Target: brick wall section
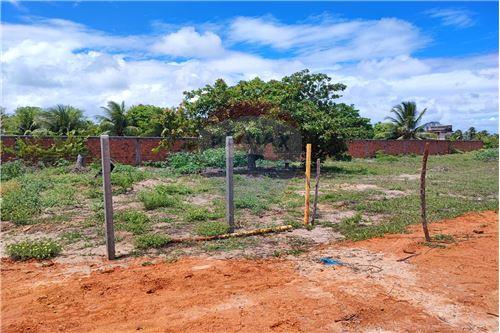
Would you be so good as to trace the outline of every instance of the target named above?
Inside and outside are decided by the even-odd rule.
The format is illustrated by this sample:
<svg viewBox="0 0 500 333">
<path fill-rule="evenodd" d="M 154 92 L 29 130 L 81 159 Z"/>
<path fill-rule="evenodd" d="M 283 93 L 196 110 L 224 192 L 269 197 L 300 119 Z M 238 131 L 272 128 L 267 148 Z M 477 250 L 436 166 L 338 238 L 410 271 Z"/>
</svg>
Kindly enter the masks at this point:
<svg viewBox="0 0 500 333">
<path fill-rule="evenodd" d="M 377 151 L 382 151 L 386 154 L 390 155 L 413 154 L 421 155 L 423 152 L 426 141 L 430 143 L 429 152 L 433 155 L 453 153 L 451 152 L 458 150 L 466 152 L 481 149 L 484 144 L 480 141 L 456 141 L 434 140 L 352 140 L 347 143 L 348 147 L 348 151 L 351 156 L 357 158 L 374 157 Z"/>
<path fill-rule="evenodd" d="M 451 153 L 455 150 L 466 151 L 481 149 L 484 144 L 480 141 L 458 141 L 422 140 L 353 140 L 348 142 L 348 151 L 350 155 L 356 158 L 374 157 L 377 151 L 382 151 L 387 154 L 393 155 L 408 154 L 422 154 L 426 142 L 430 142 L 430 154 L 447 154 Z M 165 160 L 169 153 L 173 152 L 191 150 L 196 146 L 196 139 L 188 138 L 177 140 L 170 145 L 170 148 L 163 148 L 157 153 L 151 151 L 160 144 L 162 138 L 124 137 L 110 137 L 110 144 L 111 158 L 115 161 L 126 164 L 136 165 L 146 161 L 161 161 Z M 51 137 L 35 139 L 28 136 L 2 136 L 1 140 L 3 147 L 13 147 L 17 138 L 33 141 L 48 147 L 52 144 L 53 140 Z M 100 159 L 100 137 L 89 137 L 86 142 L 88 152 L 86 160 L 89 161 Z M 2 148 L 2 153 L 1 157 L 2 161 L 7 161 L 16 157 L 6 153 Z"/>
</svg>

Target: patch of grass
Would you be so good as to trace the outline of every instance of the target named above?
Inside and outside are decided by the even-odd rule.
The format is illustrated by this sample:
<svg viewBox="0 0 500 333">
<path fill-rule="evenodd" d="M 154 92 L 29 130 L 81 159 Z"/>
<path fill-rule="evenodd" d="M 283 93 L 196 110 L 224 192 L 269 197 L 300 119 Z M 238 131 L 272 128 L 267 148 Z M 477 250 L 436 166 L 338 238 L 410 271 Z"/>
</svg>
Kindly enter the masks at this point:
<svg viewBox="0 0 500 333">
<path fill-rule="evenodd" d="M 136 235 L 142 234 L 149 230 L 150 225 L 151 221 L 147 215 L 142 212 L 138 211 L 121 211 L 115 214 L 115 216 L 117 221 L 116 226 L 117 230 L 122 230 L 130 232 Z"/>
<path fill-rule="evenodd" d="M 456 241 L 452 235 L 444 234 L 437 234 L 431 236 L 431 239 L 436 242 L 448 243 L 452 243 Z"/>
<path fill-rule="evenodd" d="M 164 185 L 158 185 L 156 188 L 158 192 L 169 194 L 177 194 L 184 195 L 194 193 L 191 189 L 186 186 L 182 184 L 166 184 Z"/>
<path fill-rule="evenodd" d="M 132 188 L 134 183 L 143 180 L 147 178 L 147 173 L 133 166 L 117 164 L 111 174 L 111 180 L 114 187 L 114 192 L 117 194 L 126 192 Z"/>
<path fill-rule="evenodd" d="M 153 210 L 157 208 L 164 207 L 174 207 L 179 205 L 179 201 L 177 197 L 172 195 L 165 191 L 163 186 L 159 185 L 148 191 L 144 191 L 139 193 L 139 199 L 144 203 L 146 210 Z"/>
<path fill-rule="evenodd" d="M 185 220 L 189 222 L 201 221 L 214 220 L 223 217 L 224 215 L 219 213 L 211 212 L 206 208 L 202 207 L 193 207 L 191 206 L 186 209 L 185 214 Z"/>
<path fill-rule="evenodd" d="M 67 185 L 63 183 L 57 183 L 52 187 L 48 190 L 44 191 L 41 196 L 42 198 L 42 203 L 43 207 L 60 207 L 65 206 L 72 205 L 76 203 L 76 197 L 75 197 L 77 190 L 75 187 Z"/>
<path fill-rule="evenodd" d="M 60 237 L 63 242 L 67 244 L 75 243 L 81 239 L 82 239 L 82 235 L 80 231 L 67 231 L 69 232 L 64 232 Z"/>
<path fill-rule="evenodd" d="M 497 148 L 492 148 L 488 149 L 483 149 L 473 152 L 473 157 L 475 160 L 484 161 L 498 161 L 499 157 L 499 149 Z"/>
<path fill-rule="evenodd" d="M 376 159 L 379 161 L 389 161 L 393 162 L 394 161 L 398 161 L 398 157 L 397 156 L 385 154 L 383 151 L 377 151 L 375 155 L 375 159 Z"/>
<path fill-rule="evenodd" d="M 39 260 L 52 258 L 61 252 L 62 246 L 57 242 L 53 240 L 49 239 L 40 239 L 38 240 L 29 240 L 23 241 L 13 244 L 7 245 L 7 252 L 12 259 L 24 261 L 30 259 L 37 259 Z"/>
<path fill-rule="evenodd" d="M 204 242 L 202 246 L 202 250 L 207 251 L 230 251 L 240 249 L 244 249 L 248 245 L 248 241 L 246 239 L 231 238 L 225 239 Z"/>
<path fill-rule="evenodd" d="M 17 160 L 16 161 L 6 162 L 1 164 L 0 169 L 0 178 L 2 182 L 5 181 L 18 177 L 22 175 L 26 172 L 26 168 L 22 162 L 23 161 Z"/>
<path fill-rule="evenodd" d="M 2 199 L 2 220 L 7 220 L 19 225 L 29 224 L 33 223 L 33 216 L 34 216 L 40 213 L 43 207 L 42 200 L 40 194 L 41 190 L 45 187 L 36 182 L 31 183 L 27 182 L 23 182 L 20 189 L 11 191 L 5 194 Z"/>
<path fill-rule="evenodd" d="M 269 205 L 265 203 L 265 201 L 260 199 L 255 196 L 249 195 L 245 195 L 243 196 L 239 196 L 234 199 L 235 208 L 244 209 L 249 209 L 255 214 L 259 214 L 266 210 L 269 206 Z"/>
<path fill-rule="evenodd" d="M 226 223 L 218 221 L 213 221 L 209 222 L 205 222 L 201 223 L 196 226 L 196 232 L 198 235 L 205 236 L 214 236 L 224 234 L 228 232 L 229 231 L 229 227 Z"/>
<path fill-rule="evenodd" d="M 144 250 L 147 249 L 154 248 L 158 248 L 162 247 L 166 245 L 170 242 L 171 238 L 167 235 L 155 234 L 144 234 L 146 235 L 142 235 L 135 237 L 135 244 L 136 248 Z"/>
</svg>

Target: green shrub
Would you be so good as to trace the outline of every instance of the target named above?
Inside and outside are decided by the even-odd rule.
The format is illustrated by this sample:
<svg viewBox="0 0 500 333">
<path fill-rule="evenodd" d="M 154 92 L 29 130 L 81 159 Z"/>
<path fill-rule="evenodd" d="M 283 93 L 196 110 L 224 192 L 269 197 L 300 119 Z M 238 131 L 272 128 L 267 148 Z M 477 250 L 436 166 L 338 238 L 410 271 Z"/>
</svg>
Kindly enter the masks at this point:
<svg viewBox="0 0 500 333">
<path fill-rule="evenodd" d="M 11 148 L 5 148 L 5 151 L 13 154 L 18 158 L 33 163 L 33 164 L 38 162 L 43 164 L 54 165 L 63 160 L 75 161 L 77 154 L 84 154 L 87 150 L 84 137 L 76 136 L 74 132 L 70 132 L 64 137 L 53 137 L 53 143 L 48 147 L 44 146 L 41 141 L 36 138 L 28 140 L 22 139 L 20 138 L 16 140 L 15 147 Z"/>
<path fill-rule="evenodd" d="M 0 174 L 1 178 L 1 181 L 5 181 L 18 177 L 22 175 L 26 172 L 26 169 L 22 162 L 18 160 L 14 161 L 8 162 L 1 164 Z"/>
<path fill-rule="evenodd" d="M 119 187 L 114 191 L 118 193 L 123 193 L 129 190 L 133 187 L 133 184 L 146 178 L 146 173 L 132 166 L 117 164 L 111 174 L 112 185 Z"/>
<path fill-rule="evenodd" d="M 161 207 L 173 207 L 179 204 L 179 200 L 174 196 L 170 194 L 164 189 L 162 185 L 159 185 L 152 189 L 152 190 L 140 192 L 139 195 L 139 199 L 144 203 L 146 210 L 152 210 Z"/>
<path fill-rule="evenodd" d="M 229 231 L 229 227 L 226 223 L 218 221 L 213 221 L 209 222 L 206 222 L 198 224 L 196 228 L 196 232 L 198 235 L 205 236 L 214 236 L 224 234 L 228 232 Z"/>
<path fill-rule="evenodd" d="M 57 242 L 53 240 L 49 239 L 40 239 L 38 240 L 28 240 L 13 244 L 7 245 L 7 252 L 14 260 L 43 259 L 47 259 L 55 256 L 60 253 L 62 249 L 61 245 Z"/>
<path fill-rule="evenodd" d="M 498 161 L 499 156 L 499 152 L 498 148 L 491 148 L 489 149 L 483 149 L 476 151 L 473 153 L 473 157 L 475 160 L 484 161 Z"/>
<path fill-rule="evenodd" d="M 211 212 L 207 209 L 202 207 L 192 207 L 188 208 L 185 214 L 185 219 L 190 222 L 199 221 L 213 220 L 216 219 L 223 217 L 223 215 L 218 213 Z"/>
<path fill-rule="evenodd" d="M 36 179 L 22 177 L 24 178 L 21 182 L 21 186 L 19 189 L 11 191 L 5 194 L 2 199 L 2 219 L 11 221 L 16 224 L 21 225 L 32 223 L 31 218 L 42 211 L 43 206 L 40 194 L 47 185 L 43 181 L 39 181 Z"/>
<path fill-rule="evenodd" d="M 171 239 L 168 235 L 152 234 L 148 234 L 144 235 L 138 236 L 135 239 L 135 246 L 139 249 L 159 248 L 164 246 L 168 244 L 169 243 Z"/>
<path fill-rule="evenodd" d="M 380 161 L 398 161 L 398 157 L 393 155 L 389 155 L 380 150 L 378 151 L 377 151 L 375 155 L 375 159 L 379 160 Z"/>
<path fill-rule="evenodd" d="M 136 211 L 121 211 L 116 214 L 117 225 L 116 223 L 117 230 L 122 230 L 130 232 L 134 234 L 142 234 L 148 230 L 151 222 L 150 218 L 142 212 Z"/>
<path fill-rule="evenodd" d="M 197 173 L 207 168 L 225 168 L 225 148 L 216 148 L 214 149 L 207 149 L 200 153 L 192 152 L 181 152 L 170 155 L 168 159 L 168 166 L 181 173 Z M 236 167 L 245 166 L 247 162 L 247 158 L 245 153 L 241 151 L 234 151 L 234 166 Z"/>
<path fill-rule="evenodd" d="M 189 188 L 184 185 L 180 184 L 168 184 L 164 185 L 157 185 L 156 188 L 157 191 L 166 194 L 179 194 L 183 195 L 192 193 L 193 191 Z"/>
</svg>

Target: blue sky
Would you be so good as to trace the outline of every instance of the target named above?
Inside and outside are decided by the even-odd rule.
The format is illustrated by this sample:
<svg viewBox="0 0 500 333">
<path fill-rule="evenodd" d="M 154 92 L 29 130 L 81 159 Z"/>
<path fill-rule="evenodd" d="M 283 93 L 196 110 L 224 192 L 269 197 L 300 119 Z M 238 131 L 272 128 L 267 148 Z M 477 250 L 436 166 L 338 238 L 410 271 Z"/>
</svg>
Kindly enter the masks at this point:
<svg viewBox="0 0 500 333">
<path fill-rule="evenodd" d="M 167 106 L 179 104 L 183 91 L 200 87 L 221 77 L 231 83 L 259 76 L 265 79 L 278 78 L 304 68 L 328 73 L 334 80 L 344 82 L 348 88 L 342 100 L 357 106 L 362 114 L 376 121 L 383 120 L 391 106 L 403 100 L 415 100 L 421 108 L 428 108 L 427 120 L 453 124 L 455 128 L 475 127 L 498 132 L 498 2 L 197 2 L 17 2 L 2 2 L 2 78 L 2 104 L 9 111 L 20 105 L 33 104 L 44 106 L 66 103 L 81 107 L 88 116 L 95 116 L 108 99 L 125 100 L 127 104 L 148 103 Z"/>
</svg>

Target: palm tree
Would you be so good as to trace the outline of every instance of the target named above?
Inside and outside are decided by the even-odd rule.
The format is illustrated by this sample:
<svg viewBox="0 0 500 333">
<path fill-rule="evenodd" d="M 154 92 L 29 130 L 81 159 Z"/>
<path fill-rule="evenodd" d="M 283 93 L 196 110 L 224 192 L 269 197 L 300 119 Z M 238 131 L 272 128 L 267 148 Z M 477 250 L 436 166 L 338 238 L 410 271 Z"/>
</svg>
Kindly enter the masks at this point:
<svg viewBox="0 0 500 333">
<path fill-rule="evenodd" d="M 425 109 L 419 113 L 415 102 L 407 101 L 395 106 L 391 109 L 391 113 L 393 113 L 396 117 L 387 117 L 386 119 L 390 120 L 394 124 L 396 133 L 398 139 L 421 139 L 420 135 L 423 131 L 425 124 L 420 125 L 420 122 L 427 109 Z"/>
<path fill-rule="evenodd" d="M 26 134 L 30 134 L 34 131 L 40 127 L 37 123 L 37 120 L 42 112 L 42 108 L 36 107 L 27 106 L 25 107 L 19 107 L 14 111 L 14 115 L 13 119 L 17 128 L 16 130 L 18 134 L 24 135 Z"/>
<path fill-rule="evenodd" d="M 113 135 L 120 136 L 128 135 L 137 133 L 137 128 L 133 126 L 130 126 L 126 115 L 127 111 L 124 104 L 123 100 L 121 104 L 112 101 L 107 102 L 107 107 L 100 107 L 105 111 L 105 116 L 96 116 L 101 122 L 101 127 L 106 131 Z"/>
<path fill-rule="evenodd" d="M 57 105 L 41 113 L 39 118 L 39 122 L 42 127 L 50 132 L 62 135 L 66 135 L 70 132 L 76 130 L 84 129 L 86 125 L 86 122 L 84 117 L 82 111 L 74 107 L 67 105 Z"/>
</svg>

